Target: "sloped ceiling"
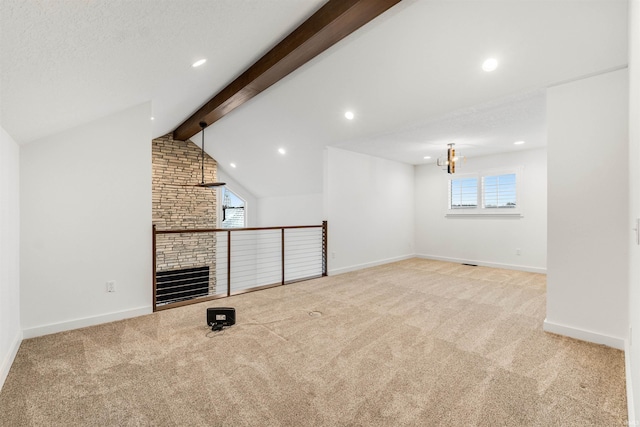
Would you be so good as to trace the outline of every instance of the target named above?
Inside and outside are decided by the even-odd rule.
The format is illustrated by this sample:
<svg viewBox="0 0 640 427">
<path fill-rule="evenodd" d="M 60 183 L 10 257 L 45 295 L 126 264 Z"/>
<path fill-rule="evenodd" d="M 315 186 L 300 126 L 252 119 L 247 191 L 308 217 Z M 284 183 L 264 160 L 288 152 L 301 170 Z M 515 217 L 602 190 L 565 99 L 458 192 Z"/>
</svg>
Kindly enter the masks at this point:
<svg viewBox="0 0 640 427">
<path fill-rule="evenodd" d="M 144 102 L 153 100 L 154 132 L 156 136 L 168 133 L 198 106 L 203 103 L 321 6 L 324 0 L 57 0 L 0 0 L 1 119 L 3 127 L 19 142 L 28 142 Z M 201 57 L 209 60 L 204 66 L 194 69 L 190 65 Z"/>
<path fill-rule="evenodd" d="M 467 157 L 545 145 L 544 90 L 547 86 L 627 66 L 627 0 L 474 0 L 405 0 L 206 130 L 206 149 L 228 173 L 258 197 L 322 192 L 322 149 L 333 146 L 413 164 L 432 162 L 452 141 Z M 158 1 L 2 0 L 1 39 L 0 123 L 18 142 L 27 142 L 146 101 L 153 101 L 155 136 L 166 134 L 322 5 L 324 1 L 298 0 Z M 483 59 L 492 56 L 499 60 L 499 68 L 490 74 L 480 70 Z M 194 70 L 191 63 L 202 56 L 209 62 Z M 357 115 L 352 122 L 344 119 L 346 109 Z M 512 145 L 518 138 L 528 141 L 524 146 Z M 287 149 L 287 155 L 277 153 L 279 147 Z"/>
</svg>

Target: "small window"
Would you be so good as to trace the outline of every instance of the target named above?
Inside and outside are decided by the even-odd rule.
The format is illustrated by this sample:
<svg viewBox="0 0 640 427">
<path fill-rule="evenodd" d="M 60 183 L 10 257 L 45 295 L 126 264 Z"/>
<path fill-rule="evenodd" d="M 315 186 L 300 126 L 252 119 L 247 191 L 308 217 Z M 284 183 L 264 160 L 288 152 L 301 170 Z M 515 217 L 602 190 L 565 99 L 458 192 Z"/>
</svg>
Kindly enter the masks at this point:
<svg viewBox="0 0 640 427">
<path fill-rule="evenodd" d="M 522 166 L 507 169 L 479 171 L 474 173 L 467 173 L 463 175 L 448 179 L 448 202 L 446 215 L 452 217 L 495 216 L 522 216 L 522 207 L 520 203 L 520 181 L 522 174 Z"/>
<path fill-rule="evenodd" d="M 503 208 L 516 208 L 516 173 L 511 173 L 509 174 L 486 176 L 482 177 L 483 187 L 483 207 L 488 209 Z"/>
<path fill-rule="evenodd" d="M 245 210 L 246 205 L 244 200 L 227 188 L 223 186 L 222 191 L 222 206 L 220 223 L 222 228 L 244 228 L 246 225 Z"/>
<path fill-rule="evenodd" d="M 474 178 L 452 179 L 450 182 L 450 209 L 466 209 L 477 208 L 478 203 L 478 199 L 477 195 L 478 191 L 477 178 L 473 177 Z"/>
</svg>

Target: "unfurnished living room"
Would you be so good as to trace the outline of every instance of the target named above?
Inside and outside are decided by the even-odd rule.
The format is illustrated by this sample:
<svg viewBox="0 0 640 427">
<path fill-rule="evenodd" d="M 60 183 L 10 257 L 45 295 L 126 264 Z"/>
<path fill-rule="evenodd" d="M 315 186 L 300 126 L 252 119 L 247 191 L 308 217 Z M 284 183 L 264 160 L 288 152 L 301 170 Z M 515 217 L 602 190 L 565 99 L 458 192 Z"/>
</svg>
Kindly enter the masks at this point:
<svg viewBox="0 0 640 427">
<path fill-rule="evenodd" d="M 0 0 L 0 426 L 640 426 L 640 221 L 640 0 Z"/>
</svg>

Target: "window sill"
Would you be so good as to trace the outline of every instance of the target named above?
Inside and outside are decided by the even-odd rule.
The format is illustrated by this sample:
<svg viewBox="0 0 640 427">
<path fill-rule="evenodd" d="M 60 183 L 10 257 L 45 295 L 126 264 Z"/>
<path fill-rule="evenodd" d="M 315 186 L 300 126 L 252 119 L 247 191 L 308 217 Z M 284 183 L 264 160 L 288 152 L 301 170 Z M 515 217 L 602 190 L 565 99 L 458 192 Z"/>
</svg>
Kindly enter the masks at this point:
<svg viewBox="0 0 640 427">
<path fill-rule="evenodd" d="M 480 213 L 474 212 L 476 213 L 448 213 L 444 216 L 447 218 L 494 218 L 517 219 L 522 218 L 525 216 L 521 213 L 512 212 L 508 213 Z"/>
</svg>

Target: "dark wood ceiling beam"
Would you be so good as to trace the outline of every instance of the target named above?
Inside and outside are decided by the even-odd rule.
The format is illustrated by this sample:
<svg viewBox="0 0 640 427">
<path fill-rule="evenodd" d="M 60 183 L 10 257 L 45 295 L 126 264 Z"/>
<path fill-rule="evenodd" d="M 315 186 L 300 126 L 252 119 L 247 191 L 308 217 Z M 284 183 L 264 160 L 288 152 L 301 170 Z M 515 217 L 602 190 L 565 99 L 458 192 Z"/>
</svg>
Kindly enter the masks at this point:
<svg viewBox="0 0 640 427">
<path fill-rule="evenodd" d="M 286 76 L 301 66 L 401 1 L 402 0 L 330 0 L 320 9 L 210 100 L 195 113 L 174 130 L 173 138 L 177 140 L 186 140 L 201 131 L 199 124 L 202 120 L 210 125 Z"/>
</svg>

